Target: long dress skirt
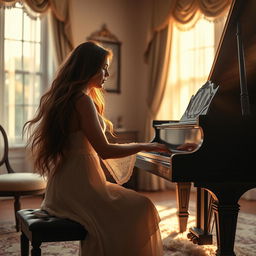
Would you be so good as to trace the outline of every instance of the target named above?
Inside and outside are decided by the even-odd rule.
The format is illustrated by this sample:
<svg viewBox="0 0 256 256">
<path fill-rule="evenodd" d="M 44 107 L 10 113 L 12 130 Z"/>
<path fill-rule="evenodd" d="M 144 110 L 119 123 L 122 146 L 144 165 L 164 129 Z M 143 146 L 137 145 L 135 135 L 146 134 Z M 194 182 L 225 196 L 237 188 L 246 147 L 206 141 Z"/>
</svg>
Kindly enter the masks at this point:
<svg viewBox="0 0 256 256">
<path fill-rule="evenodd" d="M 147 198 L 132 190 L 107 181 L 101 166 L 99 157 L 87 139 L 80 130 L 69 135 L 70 147 L 63 162 L 52 176 L 48 178 L 48 182 L 45 197 L 43 202 L 41 208 L 52 215 L 73 220 L 78 222 L 83 225 L 88 232 L 86 239 L 80 243 L 80 255 L 85 256 L 162 256 L 163 254 L 161 237 L 158 225 L 160 220 L 157 210 L 151 201 Z"/>
</svg>

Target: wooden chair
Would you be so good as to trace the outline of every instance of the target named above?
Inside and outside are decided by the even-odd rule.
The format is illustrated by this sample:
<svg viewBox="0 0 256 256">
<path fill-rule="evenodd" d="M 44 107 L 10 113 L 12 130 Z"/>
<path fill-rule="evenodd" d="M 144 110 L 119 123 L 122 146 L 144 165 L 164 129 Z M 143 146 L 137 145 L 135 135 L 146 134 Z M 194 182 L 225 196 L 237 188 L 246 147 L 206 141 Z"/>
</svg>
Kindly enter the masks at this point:
<svg viewBox="0 0 256 256">
<path fill-rule="evenodd" d="M 3 127 L 0 124 L 0 151 L 4 151 L 0 156 L 0 167 L 5 164 L 7 172 L 8 173 L 0 174 L 0 197 L 14 197 L 14 210 L 16 225 L 15 225 L 17 233 L 19 230 L 19 224 L 18 219 L 16 215 L 17 211 L 20 210 L 20 197 L 30 195 L 43 195 L 45 192 L 46 184 L 46 180 L 38 174 L 26 172 L 19 173 L 14 171 L 11 166 L 9 161 L 8 154 L 9 149 L 8 146 L 8 142 L 7 135 Z M 3 140 L 3 145 L 1 144 Z"/>
</svg>

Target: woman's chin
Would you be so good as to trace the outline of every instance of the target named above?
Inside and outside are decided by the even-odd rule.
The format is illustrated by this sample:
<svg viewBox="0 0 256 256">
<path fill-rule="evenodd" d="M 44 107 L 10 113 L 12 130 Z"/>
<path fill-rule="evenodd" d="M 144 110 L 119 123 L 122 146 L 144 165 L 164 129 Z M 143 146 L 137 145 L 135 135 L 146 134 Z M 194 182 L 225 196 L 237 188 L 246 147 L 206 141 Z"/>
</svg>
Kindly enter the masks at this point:
<svg viewBox="0 0 256 256">
<path fill-rule="evenodd" d="M 105 81 L 103 81 L 101 85 L 101 88 L 104 88 L 105 84 Z"/>
<path fill-rule="evenodd" d="M 104 83 L 101 84 L 97 86 L 95 87 L 99 89 L 104 89 Z"/>
</svg>

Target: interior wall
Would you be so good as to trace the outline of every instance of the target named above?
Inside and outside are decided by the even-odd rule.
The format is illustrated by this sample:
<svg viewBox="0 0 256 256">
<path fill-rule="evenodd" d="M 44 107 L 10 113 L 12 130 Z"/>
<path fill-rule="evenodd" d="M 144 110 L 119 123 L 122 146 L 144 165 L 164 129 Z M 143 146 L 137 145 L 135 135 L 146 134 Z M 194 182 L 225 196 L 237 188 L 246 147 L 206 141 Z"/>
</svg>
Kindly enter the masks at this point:
<svg viewBox="0 0 256 256">
<path fill-rule="evenodd" d="M 73 0 L 70 7 L 71 15 L 71 24 L 73 33 L 73 37 L 75 46 L 83 42 L 94 32 L 100 30 L 103 24 L 106 24 L 108 29 L 122 42 L 121 51 L 121 93 L 106 93 L 106 116 L 116 125 L 118 117 L 122 117 L 122 125 L 124 129 L 139 131 L 140 136 L 140 140 L 143 140 L 143 134 L 145 121 L 147 76 L 147 67 L 143 55 L 145 51 L 148 37 L 148 33 L 150 26 L 150 19 L 152 4 L 152 0 L 142 0 L 138 1 L 124 0 Z"/>
<path fill-rule="evenodd" d="M 109 93 L 106 94 L 106 115 L 115 125 L 118 117 L 122 116 L 122 124 L 124 129 L 131 131 L 139 131 L 139 140 L 143 140 L 143 134 L 145 122 L 147 82 L 147 66 L 144 61 L 143 56 L 147 43 L 150 25 L 150 17 L 152 9 L 152 0 L 139 0 L 141 1 L 130 0 L 70 0 L 70 16 L 74 42 L 75 46 L 85 41 L 88 36 L 92 33 L 101 29 L 102 25 L 106 24 L 109 30 L 122 42 L 121 53 L 121 94 Z M 26 172 L 33 171 L 31 159 L 27 159 L 27 155 L 24 148 L 11 148 L 9 152 L 9 158 L 13 168 L 18 172 Z M 5 168 L 1 167 L 0 173 L 6 173 Z"/>
</svg>

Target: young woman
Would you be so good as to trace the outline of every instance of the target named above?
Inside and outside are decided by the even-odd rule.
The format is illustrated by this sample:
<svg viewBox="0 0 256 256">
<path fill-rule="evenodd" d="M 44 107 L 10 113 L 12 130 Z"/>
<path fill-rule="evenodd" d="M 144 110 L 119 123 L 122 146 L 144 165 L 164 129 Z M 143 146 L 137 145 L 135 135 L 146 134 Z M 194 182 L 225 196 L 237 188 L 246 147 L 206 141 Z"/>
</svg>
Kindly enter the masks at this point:
<svg viewBox="0 0 256 256">
<path fill-rule="evenodd" d="M 50 214 L 80 222 L 88 231 L 88 235 L 81 245 L 81 255 L 90 256 L 162 256 L 162 243 L 158 225 L 159 217 L 156 209 L 149 199 L 132 190 L 119 186 L 128 180 L 131 174 L 135 158 L 135 154 L 140 151 L 168 151 L 164 144 L 152 143 L 110 144 L 105 135 L 106 130 L 113 132 L 113 127 L 110 121 L 103 116 L 104 111 L 103 86 L 109 75 L 108 68 L 112 53 L 93 41 L 89 41 L 79 45 L 71 54 L 61 67 L 49 90 L 42 96 L 36 117 L 25 124 L 25 128 L 29 128 L 30 134 L 28 145 L 33 150 L 35 170 L 48 178 L 47 191 L 41 208 Z M 114 184 L 107 181 L 100 163 L 104 162 L 110 172 L 119 184 Z"/>
</svg>

